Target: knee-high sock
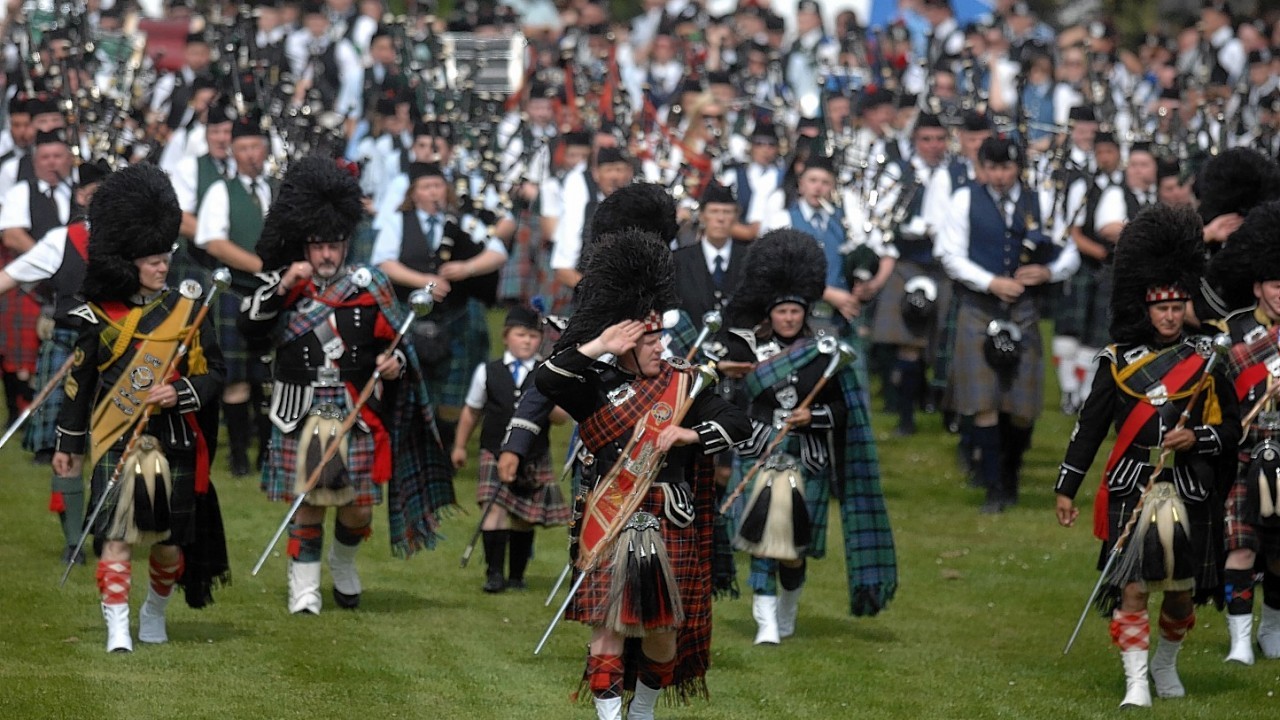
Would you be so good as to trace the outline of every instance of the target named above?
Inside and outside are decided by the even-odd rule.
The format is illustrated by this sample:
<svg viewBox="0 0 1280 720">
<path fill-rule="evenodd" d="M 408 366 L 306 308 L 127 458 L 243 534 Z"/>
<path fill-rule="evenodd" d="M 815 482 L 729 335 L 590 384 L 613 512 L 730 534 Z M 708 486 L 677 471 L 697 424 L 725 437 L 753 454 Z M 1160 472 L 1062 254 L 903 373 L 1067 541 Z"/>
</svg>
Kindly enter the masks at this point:
<svg viewBox="0 0 1280 720">
<path fill-rule="evenodd" d="M 594 698 L 605 699 L 622 697 L 624 666 L 620 655 L 592 655 L 588 655 L 586 674 L 587 683 Z"/>
<path fill-rule="evenodd" d="M 1269 608 L 1276 609 L 1280 609 L 1280 576 L 1267 570 L 1264 574 L 1262 583 L 1264 595 L 1263 603 Z"/>
<path fill-rule="evenodd" d="M 900 358 L 896 360 L 894 373 L 898 378 L 898 403 L 899 425 L 905 427 L 914 427 L 914 413 L 919 401 L 920 389 L 923 376 L 923 362 L 918 360 L 906 360 Z"/>
<path fill-rule="evenodd" d="M 488 573 L 504 576 L 504 566 L 510 534 L 510 530 L 486 530 L 482 533 Z"/>
<path fill-rule="evenodd" d="M 794 567 L 790 567 L 784 564 L 779 563 L 778 574 L 778 582 L 784 590 L 791 591 L 798 590 L 803 586 L 806 576 L 807 566 L 807 562 L 802 560 L 801 565 Z"/>
<path fill-rule="evenodd" d="M 127 605 L 131 586 L 131 561 L 113 561 L 99 560 L 96 575 L 97 584 L 103 605 Z"/>
<path fill-rule="evenodd" d="M 508 577 L 512 580 L 523 580 L 528 563 L 532 553 L 534 538 L 534 530 L 511 530 L 509 537 L 510 541 L 509 550 L 509 566 Z"/>
<path fill-rule="evenodd" d="M 1076 372 L 1076 362 L 1077 354 L 1080 344 L 1077 338 L 1069 336 L 1054 336 L 1051 343 L 1052 358 L 1055 368 L 1060 390 L 1064 394 L 1080 392 L 1080 380 Z"/>
<path fill-rule="evenodd" d="M 1025 453 L 1029 446 L 1033 427 L 1019 427 L 1009 416 L 1001 415 L 1000 425 L 1001 431 L 1001 491 L 1006 500 L 1017 501 L 1020 471 Z"/>
<path fill-rule="evenodd" d="M 1113 616 L 1110 626 L 1110 632 L 1113 643 L 1122 651 L 1137 650 L 1148 650 L 1150 646 L 1150 627 L 1148 611 L 1144 610 L 1134 613 L 1126 612 L 1118 609 L 1113 612 Z"/>
<path fill-rule="evenodd" d="M 998 426 L 981 427 L 976 425 L 972 431 L 973 446 L 981 455 L 978 467 L 978 475 L 982 484 L 988 491 L 989 496 L 997 495 L 1001 492 L 1000 475 L 1000 463 L 1001 445 L 1000 430 Z"/>
<path fill-rule="evenodd" d="M 664 662 L 655 661 L 642 653 L 641 660 L 636 678 L 650 688 L 659 689 L 668 687 L 673 684 L 674 672 L 676 663 L 674 657 Z"/>
<path fill-rule="evenodd" d="M 73 545 L 77 542 L 82 531 L 85 517 L 84 481 L 78 476 L 55 476 L 51 480 L 52 492 L 58 501 L 60 518 L 65 541 L 68 546 Z M 51 500 L 51 510 L 54 504 Z"/>
<path fill-rule="evenodd" d="M 172 592 L 174 584 L 182 575 L 184 568 L 184 557 L 180 550 L 177 560 L 171 564 L 162 563 L 153 554 L 150 558 L 149 567 L 149 576 L 151 589 L 160 597 L 168 597 Z"/>
<path fill-rule="evenodd" d="M 287 552 L 290 558 L 297 562 L 304 563 L 320 562 L 323 546 L 323 525 L 318 523 L 314 524 L 305 524 L 292 523 L 289 528 L 289 538 Z"/>
<path fill-rule="evenodd" d="M 232 458 L 247 457 L 247 453 L 253 433 L 248 402 L 233 404 L 223 404 L 224 419 L 228 432 L 228 437 Z"/>
<path fill-rule="evenodd" d="M 1080 379 L 1079 395 L 1082 403 L 1089 396 L 1098 366 L 1096 357 L 1098 349 L 1081 345 L 1078 350 L 1075 363 L 1077 373 Z"/>
<path fill-rule="evenodd" d="M 1254 599 L 1254 574 L 1252 570 L 1232 569 L 1226 569 L 1224 573 L 1224 588 L 1225 602 L 1228 615 L 1241 615 L 1252 614 Z"/>
<path fill-rule="evenodd" d="M 1161 631 L 1161 637 L 1172 642 L 1181 642 L 1195 625 L 1196 619 L 1194 612 L 1183 618 L 1175 618 L 1162 611 L 1159 620 L 1159 624 Z"/>
</svg>

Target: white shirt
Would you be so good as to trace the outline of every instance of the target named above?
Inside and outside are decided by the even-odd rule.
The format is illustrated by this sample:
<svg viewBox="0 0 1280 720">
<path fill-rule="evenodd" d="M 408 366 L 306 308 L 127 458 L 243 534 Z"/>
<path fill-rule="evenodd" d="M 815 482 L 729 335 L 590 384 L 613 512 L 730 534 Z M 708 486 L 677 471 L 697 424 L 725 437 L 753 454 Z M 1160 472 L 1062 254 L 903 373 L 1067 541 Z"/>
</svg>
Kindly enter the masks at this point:
<svg viewBox="0 0 1280 720">
<path fill-rule="evenodd" d="M 230 213 L 228 189 L 225 180 L 213 183 L 208 190 L 198 212 L 196 234 L 194 239 L 197 247 L 204 248 L 213 240 L 230 240 Z M 270 190 L 264 178 L 259 177 L 255 186 L 251 186 L 251 179 L 239 174 L 236 179 L 250 192 L 256 192 L 264 219 L 271 203 Z"/>
<path fill-rule="evenodd" d="M 700 242 L 709 275 L 715 273 L 715 262 L 716 258 L 721 258 L 722 266 L 722 270 L 727 273 L 728 268 L 733 249 L 733 242 L 732 238 L 728 239 L 725 243 L 723 247 L 717 249 L 710 242 L 703 238 Z"/>
<path fill-rule="evenodd" d="M 22 182 L 13 185 L 4 198 L 3 206 L 0 210 L 0 231 L 12 228 L 31 229 L 30 206 L 30 183 Z M 58 210 L 60 224 L 65 225 L 69 220 L 72 192 L 68 181 L 58 185 L 53 194 Z M 38 180 L 37 187 L 40 192 L 47 192 L 50 187 L 44 180 Z"/>
<path fill-rule="evenodd" d="M 951 206 L 938 238 L 937 253 L 949 277 L 978 292 L 987 293 L 991 282 L 996 276 L 968 258 L 970 240 L 969 215 L 972 191 L 976 187 L 982 192 L 988 192 L 983 186 L 966 186 L 957 190 L 951 199 Z M 1051 276 L 1049 282 L 1060 282 L 1075 272 L 1079 263 L 1079 254 L 1064 252 L 1048 266 Z M 1015 185 L 1010 194 L 1011 202 L 1015 204 L 1020 196 L 1019 187 Z M 1009 210 L 1005 207 L 1006 223 Z"/>
<path fill-rule="evenodd" d="M 1211 36 L 1210 43 L 1216 52 L 1218 62 L 1227 73 L 1229 77 L 1229 83 L 1235 83 L 1246 69 L 1247 57 L 1243 45 L 1235 36 L 1231 26 L 1227 25 L 1220 28 Z"/>
<path fill-rule="evenodd" d="M 590 199 L 588 195 L 589 190 L 585 177 L 585 166 L 581 172 L 575 171 L 567 175 L 563 181 L 562 204 L 564 212 L 557 226 L 554 239 L 555 243 L 550 263 L 551 269 L 576 269 L 582 247 L 585 224 L 585 211 Z"/>
<path fill-rule="evenodd" d="M 356 50 L 350 42 L 342 39 L 333 40 L 326 36 L 317 38 L 304 28 L 296 31 L 287 37 L 285 43 L 285 52 L 295 78 L 312 79 L 311 59 L 313 46 L 323 55 L 331 43 L 335 43 L 334 60 L 340 74 L 334 110 L 348 117 L 359 117 L 362 113 L 363 73 L 364 67 Z"/>
<path fill-rule="evenodd" d="M 19 165 L 23 156 L 31 152 L 30 147 L 26 150 L 16 152 L 14 156 L 0 163 L 0 199 L 4 198 L 17 181 L 17 177 Z"/>
<path fill-rule="evenodd" d="M 814 224 L 814 215 L 821 209 L 824 214 L 827 223 L 832 222 L 835 208 L 824 200 L 817 208 L 800 199 L 797 204 L 804 220 L 810 224 Z M 770 230 L 782 228 L 790 228 L 792 223 L 790 208 L 783 207 L 777 210 L 771 215 L 766 230 Z"/>
<path fill-rule="evenodd" d="M 185 213 L 195 215 L 199 206 L 198 187 L 198 157 L 188 157 L 182 159 L 174 171 L 169 173 L 171 183 L 177 197 L 180 209 Z M 236 165 L 232 156 L 229 153 L 224 162 L 228 173 L 235 174 L 236 170 Z"/>
<path fill-rule="evenodd" d="M 376 266 L 386 261 L 399 259 L 403 237 L 403 216 L 399 211 L 384 217 L 379 229 L 370 258 L 370 264 Z M 458 221 L 459 226 L 469 234 L 473 242 L 484 245 L 484 251 L 495 252 L 505 257 L 509 256 L 502 240 L 489 236 L 488 228 L 471 215 L 465 214 Z M 436 214 L 437 223 L 431 242 L 432 251 L 439 247 L 443 233 L 444 225 L 448 218 L 445 214 Z M 428 214 L 420 210 L 415 212 L 424 231 L 427 225 Z"/>
<path fill-rule="evenodd" d="M 15 259 L 4 267 L 4 271 L 19 283 L 32 283 L 44 281 L 52 278 L 60 268 L 63 261 L 67 239 L 67 230 L 66 225 L 49 230 L 32 248 Z"/>
<path fill-rule="evenodd" d="M 465 404 L 475 410 L 483 410 L 487 389 L 487 380 L 486 363 L 480 363 L 473 373 L 470 385 L 464 400 Z M 533 370 L 539 360 L 537 356 L 522 361 L 518 361 L 510 351 L 504 351 L 502 359 L 503 364 L 510 373 L 512 363 L 519 363 L 519 370 L 518 377 L 513 376 L 517 388 L 521 384 Z"/>
<path fill-rule="evenodd" d="M 206 134 L 206 126 L 202 123 L 197 123 L 189 129 L 181 127 L 174 130 L 165 146 L 158 163 L 161 168 L 171 174 L 177 171 L 182 161 L 187 158 L 197 158 L 208 153 L 208 146 Z"/>
<path fill-rule="evenodd" d="M 1126 187 L 1122 184 L 1114 184 L 1105 189 L 1099 199 L 1098 206 L 1095 212 L 1094 232 L 1100 232 L 1103 227 L 1115 223 L 1123 223 L 1129 220 L 1125 193 Z M 1155 188 L 1141 191 L 1134 191 L 1140 204 L 1144 206 L 1156 203 L 1156 195 Z"/>
<path fill-rule="evenodd" d="M 763 224 L 776 208 L 771 207 L 771 197 L 778 186 L 781 175 L 780 168 L 774 165 L 767 166 L 751 163 L 746 167 L 745 176 L 751 190 L 751 198 L 743 222 L 748 223 L 759 222 Z M 725 185 L 734 187 L 736 195 L 741 196 L 743 189 L 736 186 L 739 176 L 738 172 L 728 172 L 723 174 L 721 181 Z"/>
</svg>

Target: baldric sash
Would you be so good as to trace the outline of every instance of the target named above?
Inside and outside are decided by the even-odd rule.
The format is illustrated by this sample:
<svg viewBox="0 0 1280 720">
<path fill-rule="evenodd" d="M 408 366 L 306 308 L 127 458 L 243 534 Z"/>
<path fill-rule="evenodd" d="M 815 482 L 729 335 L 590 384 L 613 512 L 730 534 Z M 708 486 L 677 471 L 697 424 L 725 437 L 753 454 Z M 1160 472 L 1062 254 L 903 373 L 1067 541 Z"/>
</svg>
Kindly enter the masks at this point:
<svg viewBox="0 0 1280 720">
<path fill-rule="evenodd" d="M 1104 541 L 1108 539 L 1109 477 L 1116 465 L 1132 445 L 1141 429 L 1156 415 L 1159 406 L 1166 402 L 1190 396 L 1194 392 L 1195 383 L 1188 389 L 1187 384 L 1198 377 L 1208 360 L 1195 352 L 1194 345 L 1183 343 L 1159 353 L 1150 353 L 1119 370 L 1113 366 L 1117 387 L 1128 395 L 1145 398 L 1136 404 L 1119 428 L 1117 439 L 1108 458 L 1094 504 L 1094 536 Z M 1141 388 L 1140 392 L 1131 389 L 1131 385 Z"/>
<path fill-rule="evenodd" d="M 120 333 L 112 347 L 112 358 L 104 365 L 109 366 L 126 354 L 134 340 L 141 340 L 123 372 L 109 391 L 102 396 L 94 410 L 90 427 L 91 444 L 90 465 L 94 464 L 138 421 L 149 390 L 168 379 L 157 377 L 173 358 L 187 330 L 197 300 L 180 295 L 174 308 L 158 327 L 146 334 L 137 333 L 136 328 L 143 315 L 144 307 L 131 308 L 121 321 L 114 320 L 107 310 L 94 306 L 95 314 Z"/>
<path fill-rule="evenodd" d="M 659 451 L 655 444 L 659 434 L 674 421 L 678 408 L 687 400 L 691 374 L 686 370 L 667 366 L 659 377 L 640 379 L 623 392 L 631 393 L 616 404 L 612 402 L 599 409 L 581 423 L 580 432 L 585 448 L 598 450 L 610 442 L 619 439 L 626 429 L 634 426 L 630 439 L 620 458 L 587 497 L 583 514 L 579 541 L 582 550 L 579 554 L 579 567 L 585 569 L 615 525 L 628 519 L 618 517 L 625 502 L 635 491 L 645 489 L 660 470 L 665 453 Z"/>
</svg>

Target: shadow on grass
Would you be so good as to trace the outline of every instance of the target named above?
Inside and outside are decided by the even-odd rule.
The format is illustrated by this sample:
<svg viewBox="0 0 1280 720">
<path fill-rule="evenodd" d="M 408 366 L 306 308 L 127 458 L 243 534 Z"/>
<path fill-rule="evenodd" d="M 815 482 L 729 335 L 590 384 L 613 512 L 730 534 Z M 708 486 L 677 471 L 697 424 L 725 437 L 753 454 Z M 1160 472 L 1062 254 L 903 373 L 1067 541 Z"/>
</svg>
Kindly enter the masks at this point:
<svg viewBox="0 0 1280 720">
<path fill-rule="evenodd" d="M 437 594 L 432 594 L 432 589 L 424 584 L 422 593 L 414 593 L 392 588 L 366 588 L 362 594 L 359 607 L 354 613 L 381 614 L 395 614 L 417 612 L 425 610 L 461 610 L 469 605 L 458 599 L 443 599 Z M 326 611 L 342 612 L 341 608 L 334 606 L 329 602 L 332 598 L 326 598 Z"/>
</svg>

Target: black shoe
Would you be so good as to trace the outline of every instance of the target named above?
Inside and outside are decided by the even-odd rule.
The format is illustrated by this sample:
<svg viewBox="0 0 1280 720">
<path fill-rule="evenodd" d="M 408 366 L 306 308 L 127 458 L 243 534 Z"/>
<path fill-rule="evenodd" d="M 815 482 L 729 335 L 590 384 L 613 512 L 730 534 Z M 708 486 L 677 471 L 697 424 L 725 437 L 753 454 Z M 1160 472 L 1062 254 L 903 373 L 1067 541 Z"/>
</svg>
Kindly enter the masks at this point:
<svg viewBox="0 0 1280 720">
<path fill-rule="evenodd" d="M 980 508 L 979 513 L 985 515 L 1002 513 L 1005 508 L 1005 503 L 1000 500 L 992 499 L 994 500 L 987 500 Z"/>
<path fill-rule="evenodd" d="M 507 580 L 505 586 L 507 590 L 523 591 L 528 590 L 527 585 L 524 579 L 511 578 Z"/>
<path fill-rule="evenodd" d="M 51 464 L 54 452 L 55 451 L 46 449 L 38 451 L 34 454 L 32 461 L 33 464 L 42 466 Z"/>
<path fill-rule="evenodd" d="M 483 587 L 484 592 L 489 593 L 500 593 L 506 591 L 507 584 L 501 572 L 490 572 Z"/>
<path fill-rule="evenodd" d="M 895 435 L 898 437 L 907 437 L 914 436 L 917 432 L 917 428 L 914 422 L 906 423 L 900 422 L 895 429 Z"/>
<path fill-rule="evenodd" d="M 233 451 L 230 460 L 231 470 L 233 477 L 243 477 L 249 475 L 251 471 L 249 461 L 246 453 Z"/>
<path fill-rule="evenodd" d="M 360 600 L 360 594 L 347 594 L 340 592 L 335 586 L 332 592 L 334 600 L 338 607 L 349 610 L 353 610 L 358 607 Z"/>
<path fill-rule="evenodd" d="M 61 564 L 66 565 L 72 562 L 72 554 L 75 550 L 74 546 L 67 545 L 64 550 L 61 557 Z M 82 550 L 74 556 L 74 563 L 82 566 L 86 564 L 86 559 Z"/>
</svg>

